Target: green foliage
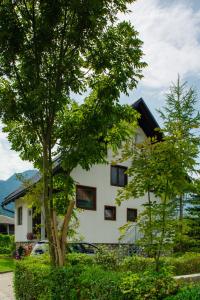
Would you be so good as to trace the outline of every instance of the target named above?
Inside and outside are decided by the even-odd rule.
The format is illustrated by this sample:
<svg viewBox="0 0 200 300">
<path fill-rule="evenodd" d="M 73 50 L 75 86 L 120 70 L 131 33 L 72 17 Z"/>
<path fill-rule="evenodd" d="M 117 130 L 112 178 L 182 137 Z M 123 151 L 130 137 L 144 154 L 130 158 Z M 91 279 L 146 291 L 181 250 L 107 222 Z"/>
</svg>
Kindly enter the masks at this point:
<svg viewBox="0 0 200 300">
<path fill-rule="evenodd" d="M 105 300 L 109 299 L 116 300 L 120 300 L 124 299 L 122 292 L 121 292 L 119 287 L 121 278 L 122 278 L 122 274 L 117 272 L 107 271 L 103 270 L 98 266 L 96 266 L 92 268 L 86 268 L 82 273 L 79 278 L 78 281 L 78 288 L 80 291 L 78 298 L 83 300 L 86 299 L 90 300 L 94 299 Z"/>
<path fill-rule="evenodd" d="M 118 269 L 119 265 L 119 257 L 117 251 L 113 250 L 105 249 L 106 248 L 101 248 L 100 251 L 97 252 L 95 256 L 95 262 L 101 266 L 106 270 L 114 270 Z"/>
<path fill-rule="evenodd" d="M 174 294 L 178 290 L 178 285 L 172 277 L 170 272 L 163 268 L 160 273 L 149 271 L 145 271 L 142 275 L 131 273 L 127 274 L 127 276 L 123 278 L 120 288 L 125 296 L 125 299 L 145 300 L 150 299 L 148 300 L 153 300 L 164 299 L 168 295 Z"/>
<path fill-rule="evenodd" d="M 108 147 L 115 149 L 121 145 L 123 141 L 129 138 L 131 131 L 130 124 L 135 128 L 138 115 L 127 105 L 119 105 L 120 93 L 127 93 L 136 87 L 138 82 L 142 77 L 142 71 L 146 64 L 142 60 L 143 55 L 141 42 L 135 29 L 129 22 L 118 22 L 118 14 L 127 12 L 128 6 L 133 0 L 57 1 L 40 0 L 12 1 L 1 1 L 0 11 L 0 115 L 4 124 L 4 131 L 8 133 L 8 140 L 12 143 L 12 148 L 19 153 L 22 159 L 30 161 L 40 170 L 43 177 L 43 197 L 46 222 L 46 229 L 50 247 L 50 253 L 54 264 L 63 265 L 64 247 L 63 242 L 69 232 L 67 226 L 63 226 L 61 230 L 54 223 L 54 232 L 51 228 L 58 214 L 63 214 L 70 219 L 66 212 L 72 201 L 70 203 L 73 187 L 70 175 L 73 170 L 78 164 L 88 171 L 93 164 L 106 163 Z M 60 192 L 53 198 L 53 193 L 57 187 L 57 183 L 53 179 L 53 159 L 57 154 L 60 158 L 59 162 L 65 172 L 65 176 L 67 180 L 65 193 Z M 82 104 L 72 99 L 72 95 L 82 94 L 88 92 Z M 58 241 L 54 235 L 60 236 L 62 241 Z"/>
<path fill-rule="evenodd" d="M 184 275 L 191 274 L 200 273 L 200 254 L 194 253 L 187 253 L 183 255 L 175 257 L 172 256 L 168 257 L 162 257 L 161 260 L 161 267 L 165 266 L 171 269 L 174 275 L 178 276 L 179 275 Z M 138 256 L 134 256 L 130 257 L 127 257 L 121 262 L 119 266 L 119 270 L 126 272 L 130 271 L 134 273 L 142 273 L 146 271 L 156 270 L 155 269 L 155 263 L 153 258 L 149 258 Z"/>
<path fill-rule="evenodd" d="M 52 268 L 47 257 L 43 258 L 27 258 L 17 263 L 14 282 L 15 287 L 16 299 L 37 300 L 59 300 L 63 299 L 76 300 L 92 300 L 96 299 L 101 300 L 126 300 L 131 299 L 142 300 L 147 299 L 151 300 L 156 299 L 162 299 L 166 296 L 174 293 L 177 289 L 177 285 L 172 278 L 170 272 L 164 269 L 161 273 L 157 273 L 150 271 L 146 271 L 136 274 L 132 272 L 124 272 L 105 270 L 100 265 L 94 264 L 89 260 L 87 261 L 85 256 L 83 256 L 83 264 L 76 254 L 68 258 L 68 266 L 60 268 Z M 74 263 L 75 257 L 80 261 Z"/>
<path fill-rule="evenodd" d="M 139 216 L 138 220 L 138 224 L 142 236 L 137 243 L 140 246 L 144 248 L 144 252 L 147 256 L 152 257 L 156 259 L 160 256 L 169 254 L 172 250 L 174 245 L 175 227 L 176 224 L 175 219 L 175 207 L 172 201 L 164 202 L 158 200 L 149 204 L 144 204 L 144 210 Z"/>
<path fill-rule="evenodd" d="M 11 254 L 11 252 L 10 248 L 5 248 L 7 247 L 3 248 L 5 247 L 0 247 L 0 254 Z"/>
<path fill-rule="evenodd" d="M 189 237 L 190 242 L 189 246 L 191 250 L 191 251 L 195 251 L 197 252 L 199 251 L 200 243 L 200 183 L 199 179 L 195 179 L 195 186 L 194 193 L 190 195 L 189 194 L 188 204 L 189 204 L 187 208 L 186 209 L 187 213 L 186 217 L 187 223 L 189 228 L 187 233 Z"/>
<path fill-rule="evenodd" d="M 166 97 L 166 105 L 160 114 L 164 122 L 164 127 L 162 130 L 158 129 L 162 134 L 162 142 L 154 138 L 148 139 L 140 144 L 126 144 L 122 156 L 122 160 L 132 159 L 132 163 L 127 173 L 131 178 L 128 184 L 125 188 L 120 190 L 116 200 L 118 204 L 127 199 L 140 197 L 146 194 L 148 198 L 143 211 L 137 220 L 142 237 L 138 243 L 145 249 L 148 256 L 154 256 L 158 270 L 161 255 L 169 253 L 175 246 L 179 251 L 183 251 L 183 243 L 187 244 L 187 227 L 183 219 L 184 194 L 194 189 L 192 178 L 189 178 L 190 174 L 196 171 L 196 161 L 199 149 L 200 139 L 194 135 L 193 130 L 200 126 L 200 114 L 196 112 L 195 106 L 197 101 L 195 93 L 193 89 L 187 89 L 185 83 L 181 84 L 178 77 L 178 82 L 171 87 L 169 93 Z M 127 225 L 127 229 L 131 228 Z"/>
<path fill-rule="evenodd" d="M 119 283 L 120 275 L 113 272 L 106 272 L 97 266 L 88 266 L 83 264 L 64 267 L 65 268 L 52 268 L 48 265 L 29 258 L 17 263 L 16 267 L 14 284 L 15 284 L 16 299 L 18 300 L 22 299 L 33 300 L 47 300 L 51 299 L 55 300 L 68 299 L 74 300 L 77 299 L 103 299 L 123 299 L 119 292 Z"/>
<path fill-rule="evenodd" d="M 174 198 L 178 192 L 182 180 L 185 176 L 185 172 L 180 167 L 180 161 L 177 152 L 175 150 L 173 145 L 166 140 L 160 141 L 153 139 L 146 139 L 142 144 L 137 144 L 133 147 L 124 148 L 123 158 L 127 158 L 130 157 L 132 161 L 131 167 L 128 169 L 128 173 L 131 178 L 127 186 L 119 191 L 117 200 L 119 204 L 123 201 L 132 198 L 136 198 L 147 195 L 147 201 L 144 206 L 144 210 L 139 216 L 137 222 L 142 236 L 138 244 L 143 247 L 148 256 L 154 257 L 158 270 L 160 258 L 163 253 L 168 253 L 173 247 L 173 243 L 175 235 L 175 207 L 173 203 Z"/>
<path fill-rule="evenodd" d="M 12 251 L 14 251 L 14 237 L 10 235 L 6 235 L 0 234 L 0 254 L 11 254 Z"/>
<path fill-rule="evenodd" d="M 163 259 L 163 262 L 167 265 L 172 267 L 174 275 L 184 275 L 191 274 L 200 273 L 200 254 L 198 253 L 187 253 L 183 255 L 178 257 L 170 257 Z"/>
<path fill-rule="evenodd" d="M 14 238 L 12 236 L 8 235 L 6 235 L 0 234 L 0 248 L 4 247 L 5 248 L 9 248 L 12 244 Z"/>
<path fill-rule="evenodd" d="M 154 261 L 152 258 L 148 258 L 140 256 L 132 255 L 134 256 L 126 257 L 125 257 L 123 261 L 120 264 L 120 270 L 125 271 L 130 271 L 134 273 L 141 273 L 148 270 L 152 270 L 154 267 Z"/>
<path fill-rule="evenodd" d="M 200 287 L 199 285 L 193 286 L 188 286 L 181 288 L 179 292 L 176 295 L 167 297 L 166 300 L 199 300 L 200 298 Z"/>
<path fill-rule="evenodd" d="M 183 195 L 190 192 L 193 192 L 194 188 L 193 184 L 195 180 L 191 177 L 197 172 L 197 161 L 199 152 L 200 140 L 199 136 L 195 133 L 196 129 L 200 127 L 200 114 L 196 108 L 197 102 L 197 95 L 194 89 L 188 87 L 186 82 L 182 83 L 179 76 L 177 82 L 171 86 L 169 92 L 166 96 L 166 105 L 159 113 L 164 122 L 163 131 L 165 136 L 165 140 L 172 144 L 176 152 L 179 163 L 179 170 L 186 174 L 182 178 L 182 183 L 180 183 L 175 200 L 178 212 L 178 218 L 176 234 L 176 248 L 183 252 L 184 245 L 188 239 L 187 230 L 188 232 L 187 221 L 184 217 L 184 209 L 187 198 Z"/>
<path fill-rule="evenodd" d="M 67 254 L 67 262 L 73 266 L 76 265 L 80 265 L 87 266 L 85 265 L 89 266 L 94 264 L 95 263 L 95 259 L 91 254 L 91 256 L 86 254 L 78 253 L 71 253 Z"/>
</svg>

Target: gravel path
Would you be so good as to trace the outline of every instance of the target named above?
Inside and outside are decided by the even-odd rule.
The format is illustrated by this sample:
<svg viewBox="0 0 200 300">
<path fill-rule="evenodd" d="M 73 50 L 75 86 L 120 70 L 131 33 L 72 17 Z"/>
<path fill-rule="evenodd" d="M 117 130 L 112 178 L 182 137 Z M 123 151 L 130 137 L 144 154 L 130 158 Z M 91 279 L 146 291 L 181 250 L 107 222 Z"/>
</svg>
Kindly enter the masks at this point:
<svg viewBox="0 0 200 300">
<path fill-rule="evenodd" d="M 15 300 L 12 284 L 13 280 L 13 273 L 11 272 L 8 273 L 0 274 L 0 300 Z"/>
</svg>

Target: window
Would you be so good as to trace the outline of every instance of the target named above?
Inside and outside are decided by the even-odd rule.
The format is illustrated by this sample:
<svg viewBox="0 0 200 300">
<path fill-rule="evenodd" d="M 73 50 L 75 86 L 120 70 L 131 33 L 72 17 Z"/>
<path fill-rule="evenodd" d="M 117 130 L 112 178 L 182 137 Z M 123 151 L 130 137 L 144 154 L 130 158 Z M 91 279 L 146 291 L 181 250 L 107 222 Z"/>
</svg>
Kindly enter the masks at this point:
<svg viewBox="0 0 200 300">
<path fill-rule="evenodd" d="M 114 206 L 105 206 L 104 209 L 104 219 L 107 220 L 116 220 L 116 207 Z"/>
<path fill-rule="evenodd" d="M 7 225 L 5 224 L 0 224 L 0 234 L 8 234 L 7 229 Z"/>
<path fill-rule="evenodd" d="M 22 207 L 18 207 L 18 211 L 16 212 L 18 212 L 17 217 L 17 223 L 18 225 L 22 225 Z"/>
<path fill-rule="evenodd" d="M 134 222 L 138 221 L 137 220 L 137 209 L 127 208 L 127 221 Z"/>
<path fill-rule="evenodd" d="M 90 210 L 96 210 L 96 188 L 92 187 L 82 186 L 77 186 L 76 189 L 76 206 L 79 208 Z"/>
<path fill-rule="evenodd" d="M 111 185 L 115 186 L 119 186 L 122 187 L 126 185 L 127 183 L 127 174 L 125 172 L 127 171 L 127 167 L 119 166 L 111 166 Z"/>
</svg>

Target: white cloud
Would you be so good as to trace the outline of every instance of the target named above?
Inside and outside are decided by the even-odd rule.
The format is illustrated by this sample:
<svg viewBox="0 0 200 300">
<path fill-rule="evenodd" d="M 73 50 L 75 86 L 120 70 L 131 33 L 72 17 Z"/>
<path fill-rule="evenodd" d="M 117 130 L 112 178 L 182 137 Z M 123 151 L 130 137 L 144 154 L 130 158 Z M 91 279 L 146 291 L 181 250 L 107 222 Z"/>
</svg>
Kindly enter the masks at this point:
<svg viewBox="0 0 200 300">
<path fill-rule="evenodd" d="M 133 11 L 124 17 L 120 16 L 121 19 L 129 19 L 131 22 L 139 32 L 140 37 L 144 42 L 143 48 L 145 55 L 145 60 L 148 64 L 148 66 L 144 72 L 145 77 L 142 81 L 143 85 L 148 88 L 165 88 L 169 86 L 172 81 L 176 80 L 178 72 L 183 77 L 193 74 L 196 76 L 200 76 L 200 9 L 195 11 L 185 2 L 181 4 L 176 1 L 171 1 L 171 5 L 163 5 L 164 1 L 152 0 L 139 0 L 129 8 Z"/>
<path fill-rule="evenodd" d="M 2 127 L 0 124 L 0 180 L 4 180 L 8 178 L 14 174 L 12 173 L 17 173 L 22 172 L 28 169 L 33 169 L 33 166 L 28 162 L 23 161 L 19 158 L 18 153 L 14 152 L 16 151 L 11 150 L 11 146 L 7 140 L 6 134 L 2 132 Z"/>
</svg>

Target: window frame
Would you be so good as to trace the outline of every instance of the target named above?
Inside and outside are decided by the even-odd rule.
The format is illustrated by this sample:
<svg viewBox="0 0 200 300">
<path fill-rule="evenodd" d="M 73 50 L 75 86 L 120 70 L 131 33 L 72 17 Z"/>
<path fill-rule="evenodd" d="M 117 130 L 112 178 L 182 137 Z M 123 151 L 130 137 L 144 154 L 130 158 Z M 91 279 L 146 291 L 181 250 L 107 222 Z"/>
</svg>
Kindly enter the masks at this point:
<svg viewBox="0 0 200 300">
<path fill-rule="evenodd" d="M 18 226 L 23 225 L 23 207 L 21 206 L 20 205 L 17 209 L 17 225 L 20 225 Z"/>
<path fill-rule="evenodd" d="M 136 223 L 137 221 L 138 213 L 138 209 L 134 208 L 127 208 L 127 222 L 131 222 Z M 134 221 L 130 220 L 128 220 L 128 211 L 136 211 L 136 217 Z"/>
<path fill-rule="evenodd" d="M 76 207 L 84 210 L 96 211 L 97 210 L 96 199 L 97 190 L 96 187 L 87 186 L 83 185 L 76 185 Z M 78 188 L 85 189 L 89 189 L 94 191 L 94 204 L 92 208 L 85 208 L 78 206 L 77 198 L 77 194 Z"/>
<path fill-rule="evenodd" d="M 124 187 L 128 184 L 128 175 L 126 174 L 125 173 L 128 169 L 128 167 L 119 165 L 111 165 L 110 170 L 110 182 L 111 186 Z M 124 185 L 120 185 L 119 182 L 119 171 L 118 171 L 119 169 L 123 169 L 124 171 Z M 112 181 L 112 168 L 117 168 L 117 180 L 117 184 L 114 184 Z"/>
<path fill-rule="evenodd" d="M 109 221 L 116 221 L 116 206 L 104 205 L 104 220 Z M 113 208 L 111 209 L 115 209 L 114 210 L 113 218 L 107 218 L 105 212 L 105 211 L 107 208 L 109 209 Z"/>
</svg>

